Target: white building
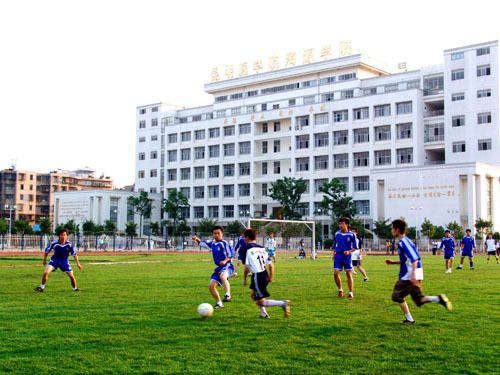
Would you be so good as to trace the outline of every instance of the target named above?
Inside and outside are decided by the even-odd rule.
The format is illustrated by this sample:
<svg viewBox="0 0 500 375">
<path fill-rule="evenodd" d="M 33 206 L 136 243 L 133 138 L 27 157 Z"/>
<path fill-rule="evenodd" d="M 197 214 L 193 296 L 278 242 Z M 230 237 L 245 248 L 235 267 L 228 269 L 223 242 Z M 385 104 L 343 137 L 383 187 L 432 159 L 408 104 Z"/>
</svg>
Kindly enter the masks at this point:
<svg viewBox="0 0 500 375">
<path fill-rule="evenodd" d="M 180 189 L 189 199 L 191 207 L 184 214 L 191 226 L 204 217 L 216 218 L 221 223 L 248 217 L 265 217 L 280 207 L 267 196 L 272 182 L 286 176 L 301 177 L 309 183 L 300 208 L 305 218 L 328 221 L 328 217 L 315 212 L 323 196 L 317 189 L 322 183 L 336 177 L 348 187 L 348 194 L 354 197 L 360 217 L 369 225 L 375 220 L 405 217 L 411 226 L 427 217 L 435 224 L 442 225 L 454 220 L 467 227 L 473 227 L 476 218 L 492 220 L 496 231 L 500 229 L 500 180 L 498 41 L 444 50 L 444 64 L 426 67 L 413 71 L 401 72 L 363 55 L 355 55 L 205 84 L 205 91 L 214 96 L 214 103 L 208 106 L 182 109 L 160 103 L 137 107 L 136 190 L 165 194 L 170 189 Z"/>
<path fill-rule="evenodd" d="M 54 199 L 55 203 L 54 210 L 54 227 L 62 223 L 72 220 L 81 227 L 84 222 L 90 220 L 97 225 L 103 225 L 106 220 L 110 220 L 114 222 L 119 231 L 124 232 L 126 223 L 132 221 L 136 222 L 139 233 L 140 216 L 133 213 L 133 208 L 126 203 L 129 196 L 138 196 L 140 193 L 120 190 L 82 190 L 78 191 L 54 192 Z M 148 197 L 153 199 L 152 206 L 151 219 L 143 219 L 143 234 L 149 233 L 149 222 L 161 222 L 161 202 L 162 198 L 160 194 L 148 194 Z"/>
</svg>

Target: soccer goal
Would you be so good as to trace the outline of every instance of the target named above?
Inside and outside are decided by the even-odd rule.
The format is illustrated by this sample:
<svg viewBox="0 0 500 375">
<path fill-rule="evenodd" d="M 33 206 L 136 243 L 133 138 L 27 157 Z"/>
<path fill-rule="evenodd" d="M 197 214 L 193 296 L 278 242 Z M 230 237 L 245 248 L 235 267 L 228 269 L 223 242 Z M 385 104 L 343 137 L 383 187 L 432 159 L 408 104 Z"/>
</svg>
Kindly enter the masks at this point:
<svg viewBox="0 0 500 375">
<path fill-rule="evenodd" d="M 264 228 L 265 228 L 273 224 L 281 225 L 285 224 L 293 224 L 305 226 L 306 228 L 310 230 L 311 234 L 311 258 L 316 260 L 316 238 L 315 233 L 316 223 L 313 221 L 289 220 L 281 220 L 263 219 L 249 218 L 247 228 L 253 228 L 252 223 L 259 223 L 257 226 L 260 232 Z"/>
</svg>

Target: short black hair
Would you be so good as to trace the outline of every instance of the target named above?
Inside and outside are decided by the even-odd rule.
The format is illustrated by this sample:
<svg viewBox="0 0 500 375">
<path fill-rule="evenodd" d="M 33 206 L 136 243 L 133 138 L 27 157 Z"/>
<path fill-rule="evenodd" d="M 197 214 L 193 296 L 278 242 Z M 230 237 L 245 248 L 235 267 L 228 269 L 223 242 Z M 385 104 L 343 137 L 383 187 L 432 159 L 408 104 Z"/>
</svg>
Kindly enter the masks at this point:
<svg viewBox="0 0 500 375">
<path fill-rule="evenodd" d="M 445 233 L 451 233 L 450 230 L 445 230 Z"/>
<path fill-rule="evenodd" d="M 65 232 L 66 234 L 70 234 L 69 233 L 68 229 L 64 227 L 65 228 L 61 228 L 57 230 L 57 234 L 58 236 Z"/>
<path fill-rule="evenodd" d="M 407 225 L 405 221 L 402 219 L 397 219 L 392 222 L 392 227 L 399 230 L 400 234 L 406 234 Z"/>
<path fill-rule="evenodd" d="M 353 231 L 358 232 L 358 231 L 357 227 L 352 226 L 351 228 L 350 226 L 350 230 Z"/>
<path fill-rule="evenodd" d="M 213 227 L 212 227 L 211 231 L 212 233 L 216 230 L 221 230 L 222 233 L 224 233 L 224 228 L 222 226 L 218 225 L 217 225 Z"/>
<path fill-rule="evenodd" d="M 257 231 L 255 229 L 249 228 L 244 231 L 243 236 L 250 239 L 252 241 L 254 241 L 256 239 Z"/>
<path fill-rule="evenodd" d="M 466 232 L 471 232 L 471 229 L 466 229 Z"/>
<path fill-rule="evenodd" d="M 349 218 L 345 217 L 342 217 L 338 219 L 338 223 L 344 222 L 347 225 L 349 225 L 350 221 Z"/>
</svg>

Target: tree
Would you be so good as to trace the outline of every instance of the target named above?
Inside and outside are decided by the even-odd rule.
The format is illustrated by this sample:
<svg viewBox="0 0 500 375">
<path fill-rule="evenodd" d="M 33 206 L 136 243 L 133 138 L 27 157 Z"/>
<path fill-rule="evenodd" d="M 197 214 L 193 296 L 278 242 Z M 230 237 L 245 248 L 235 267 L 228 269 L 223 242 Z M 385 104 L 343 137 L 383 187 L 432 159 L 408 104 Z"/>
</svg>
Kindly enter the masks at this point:
<svg viewBox="0 0 500 375">
<path fill-rule="evenodd" d="M 33 229 L 30 224 L 29 221 L 19 220 L 17 220 L 13 222 L 13 227 L 15 231 L 16 234 L 33 234 Z"/>
<path fill-rule="evenodd" d="M 482 239 L 488 232 L 492 226 L 492 222 L 488 221 L 480 218 L 476 220 L 475 227 L 478 233 L 480 234 L 480 235 Z"/>
<path fill-rule="evenodd" d="M 40 231 L 42 235 L 48 235 L 52 233 L 52 223 L 50 220 L 50 218 L 42 218 L 40 221 Z"/>
<path fill-rule="evenodd" d="M 334 177 L 330 182 L 325 183 L 319 188 L 320 192 L 324 193 L 323 200 L 320 204 L 321 208 L 325 210 L 325 212 L 331 216 L 334 224 L 337 223 L 339 218 L 346 217 L 350 219 L 354 217 L 356 213 L 356 207 L 352 197 L 346 195 L 346 186 Z"/>
<path fill-rule="evenodd" d="M 236 220 L 228 223 L 225 229 L 225 232 L 229 235 L 233 235 L 237 236 L 241 235 L 242 231 L 243 231 L 244 227 L 242 223 Z"/>
<path fill-rule="evenodd" d="M 441 226 L 437 226 L 434 235 L 433 234 L 432 239 L 441 240 L 444 236 L 445 228 Z"/>
<path fill-rule="evenodd" d="M 149 198 L 147 192 L 141 191 L 137 197 L 133 196 L 129 196 L 127 200 L 128 204 L 133 207 L 135 213 L 139 215 L 140 217 L 139 232 L 139 236 L 142 236 L 142 223 L 144 217 L 150 217 L 151 212 L 152 208 L 152 203 L 153 199 Z"/>
<path fill-rule="evenodd" d="M 391 225 L 390 219 L 387 219 L 383 221 L 374 221 L 373 226 L 373 232 L 380 238 L 385 239 L 389 239 L 393 237 L 392 234 L 392 223 Z"/>
<path fill-rule="evenodd" d="M 93 234 L 100 236 L 104 234 L 105 232 L 105 226 L 103 225 L 95 225 L 94 229 L 94 233 Z"/>
<path fill-rule="evenodd" d="M 274 200 L 280 203 L 282 207 L 282 215 L 285 220 L 301 219 L 302 215 L 298 211 L 299 203 L 302 195 L 307 189 L 307 184 L 302 178 L 298 179 L 291 177 L 284 177 L 283 179 L 279 179 L 275 182 L 271 183 L 270 194 L 269 196 Z"/>
<path fill-rule="evenodd" d="M 426 218 L 425 217 L 424 221 L 421 226 L 421 231 L 423 235 L 430 239 L 434 237 L 433 236 L 436 231 L 436 226 L 435 226 Z"/>
<path fill-rule="evenodd" d="M 9 227 L 7 220 L 0 218 L 0 234 L 4 234 L 8 233 Z"/>
<path fill-rule="evenodd" d="M 132 221 L 125 223 L 125 232 L 126 236 L 132 237 L 133 236 L 137 236 L 137 224 Z"/>
<path fill-rule="evenodd" d="M 457 239 L 457 238 L 461 238 L 465 236 L 465 233 L 462 227 L 455 221 L 447 224 L 446 227 L 451 233 L 452 236 Z"/>
<path fill-rule="evenodd" d="M 178 224 L 177 227 L 177 231 L 179 234 L 183 234 L 190 233 L 191 231 L 191 227 L 187 225 L 187 223 L 185 219 L 181 219 Z"/>
<path fill-rule="evenodd" d="M 163 211 L 168 214 L 169 218 L 174 222 L 172 226 L 174 234 L 178 233 L 177 226 L 178 221 L 182 220 L 182 214 L 183 208 L 190 207 L 188 202 L 188 198 L 180 191 L 175 189 L 169 191 L 167 199 L 163 199 Z"/>
<path fill-rule="evenodd" d="M 214 226 L 217 225 L 217 220 L 214 219 L 204 218 L 198 222 L 198 232 L 202 235 L 208 235 L 212 233 L 211 231 Z"/>
<path fill-rule="evenodd" d="M 94 234 L 95 225 L 92 220 L 87 220 L 82 224 L 82 228 L 83 234 L 87 236 L 90 235 Z"/>
<path fill-rule="evenodd" d="M 152 235 L 156 236 L 160 236 L 160 223 L 158 222 L 151 222 L 150 225 L 150 227 Z"/>
<path fill-rule="evenodd" d="M 411 226 L 413 227 L 408 227 L 407 230 L 407 234 L 406 232 L 407 237 L 408 237 L 413 240 L 416 238 L 416 231 L 415 227 Z"/>
<path fill-rule="evenodd" d="M 107 235 L 111 236 L 116 234 L 117 230 L 116 224 L 114 221 L 110 220 L 106 220 L 104 223 L 104 233 Z"/>
</svg>

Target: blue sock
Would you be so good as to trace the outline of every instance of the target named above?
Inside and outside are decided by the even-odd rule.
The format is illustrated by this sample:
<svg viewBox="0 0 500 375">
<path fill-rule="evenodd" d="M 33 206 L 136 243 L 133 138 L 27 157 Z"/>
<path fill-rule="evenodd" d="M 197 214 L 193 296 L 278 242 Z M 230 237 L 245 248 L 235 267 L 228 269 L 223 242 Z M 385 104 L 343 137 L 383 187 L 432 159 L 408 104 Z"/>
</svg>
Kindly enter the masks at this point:
<svg viewBox="0 0 500 375">
<path fill-rule="evenodd" d="M 473 268 L 473 261 L 470 261 L 470 267 Z"/>
</svg>

